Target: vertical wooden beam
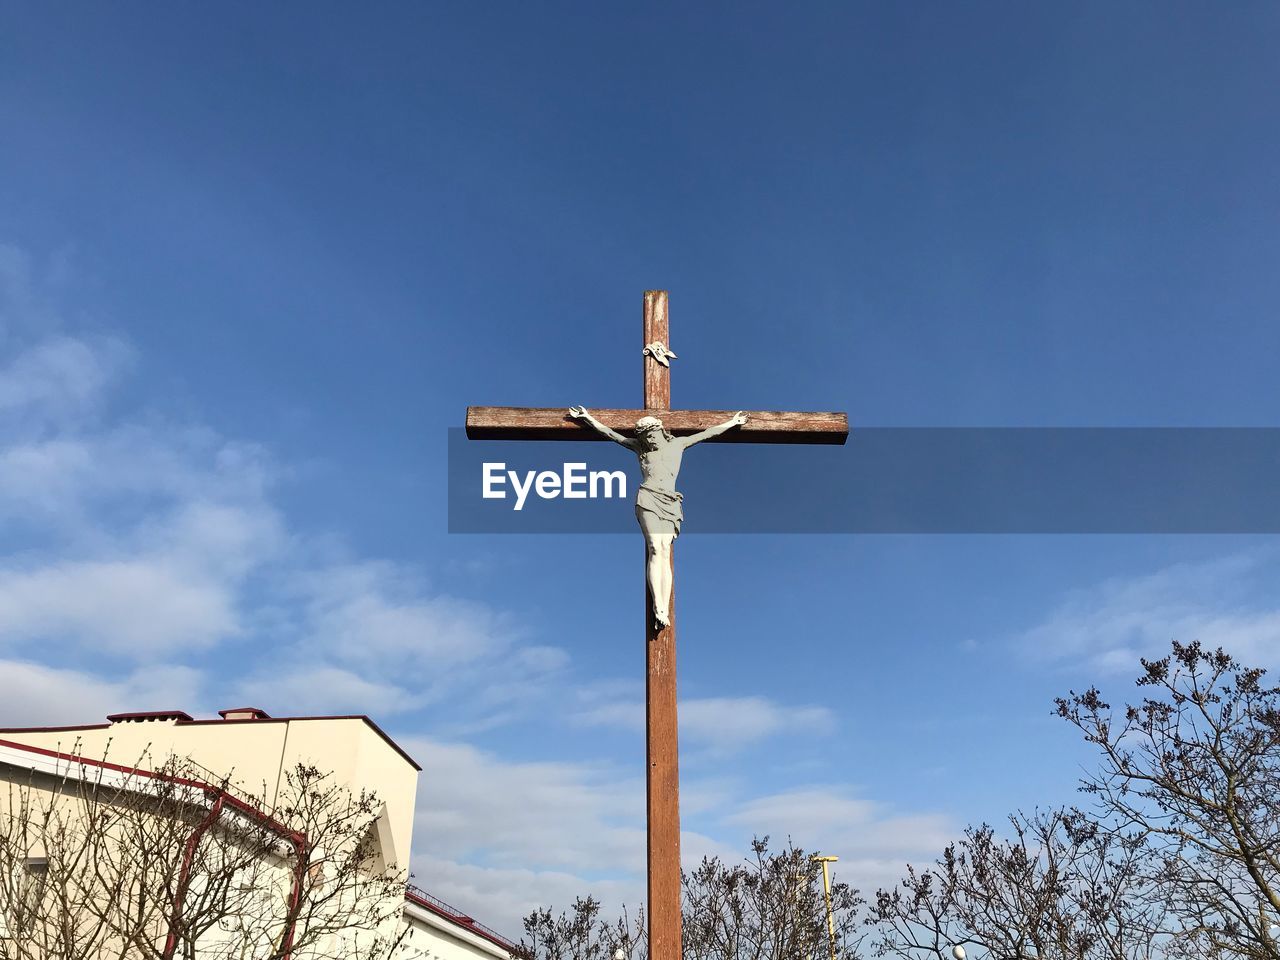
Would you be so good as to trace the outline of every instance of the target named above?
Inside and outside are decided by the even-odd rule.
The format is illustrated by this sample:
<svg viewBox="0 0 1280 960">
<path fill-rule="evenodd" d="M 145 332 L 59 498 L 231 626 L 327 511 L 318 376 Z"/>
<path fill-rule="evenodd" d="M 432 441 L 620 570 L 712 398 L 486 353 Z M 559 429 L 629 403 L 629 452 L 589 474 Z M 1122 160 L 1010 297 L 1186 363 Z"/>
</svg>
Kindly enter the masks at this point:
<svg viewBox="0 0 1280 960">
<path fill-rule="evenodd" d="M 652 602 L 646 586 L 646 716 L 649 960 L 681 960 L 682 933 L 677 704 L 674 579 L 669 607 L 671 624 L 660 630 L 654 619 Z M 670 410 L 670 368 L 644 356 L 644 408 L 658 410 Z M 660 340 L 670 347 L 666 291 L 647 291 L 644 296 L 644 345 Z"/>
<path fill-rule="evenodd" d="M 668 295 L 666 291 L 645 291 L 644 298 L 643 347 L 658 340 L 670 348 L 668 316 Z M 647 409 L 667 410 L 671 408 L 670 380 L 670 368 L 658 363 L 647 354 L 644 358 L 644 399 L 643 406 Z"/>
<path fill-rule="evenodd" d="M 670 609 L 671 624 L 661 631 L 656 625 L 646 589 L 647 656 L 646 673 L 648 892 L 649 916 L 649 960 L 681 960 L 681 882 L 675 621 L 674 590 L 673 584 Z"/>
</svg>

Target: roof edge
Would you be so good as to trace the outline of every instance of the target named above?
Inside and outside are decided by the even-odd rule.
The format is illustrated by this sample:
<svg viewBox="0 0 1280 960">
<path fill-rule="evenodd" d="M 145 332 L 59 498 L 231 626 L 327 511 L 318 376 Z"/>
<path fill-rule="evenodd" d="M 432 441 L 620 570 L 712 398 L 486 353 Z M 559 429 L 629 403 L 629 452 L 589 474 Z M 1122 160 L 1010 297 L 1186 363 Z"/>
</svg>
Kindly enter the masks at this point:
<svg viewBox="0 0 1280 960">
<path fill-rule="evenodd" d="M 243 723 L 261 724 L 333 720 L 359 720 L 367 725 L 400 756 L 413 767 L 415 771 L 421 772 L 423 768 L 391 737 L 374 721 L 367 715 L 335 715 L 327 716 L 265 717 Z M 179 720 L 175 726 L 210 725 L 239 725 L 241 721 L 228 721 L 220 719 L 201 719 Z"/>
<path fill-rule="evenodd" d="M 74 732 L 107 729 L 111 726 L 110 722 L 94 724 L 60 726 L 28 727 L 6 727 L 0 728 L 0 734 L 13 733 L 43 733 Z"/>
<path fill-rule="evenodd" d="M 221 726 L 242 724 L 250 721 L 228 721 L 224 719 L 193 719 L 184 711 L 164 711 L 134 712 L 113 714 L 107 717 L 108 723 L 59 726 L 29 727 L 0 727 L 0 734 L 77 732 L 106 729 L 122 720 L 142 720 L 175 717 L 175 726 L 204 725 L 216 724 Z M 264 716 L 251 721 L 256 724 L 319 720 L 359 720 L 367 725 L 417 772 L 422 772 L 422 766 L 368 715 L 333 715 L 329 716 L 304 716 L 278 717 Z"/>
<path fill-rule="evenodd" d="M 108 715 L 106 719 L 110 723 L 134 721 L 143 721 L 173 719 L 179 721 L 192 721 L 192 717 L 184 711 L 175 709 L 169 710 L 125 712 Z"/>
</svg>

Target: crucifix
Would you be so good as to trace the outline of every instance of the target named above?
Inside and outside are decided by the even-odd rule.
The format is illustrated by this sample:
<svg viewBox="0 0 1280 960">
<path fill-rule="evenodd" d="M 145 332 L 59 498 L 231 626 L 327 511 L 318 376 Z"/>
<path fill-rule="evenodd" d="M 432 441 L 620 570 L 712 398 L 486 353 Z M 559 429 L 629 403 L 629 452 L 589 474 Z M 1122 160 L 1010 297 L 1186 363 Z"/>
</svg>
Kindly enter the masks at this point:
<svg viewBox="0 0 1280 960">
<path fill-rule="evenodd" d="M 615 440 L 638 454 L 645 477 L 637 498 L 637 514 L 646 540 L 646 726 L 649 954 L 651 960 L 681 960 L 681 883 L 678 774 L 673 545 L 683 518 L 680 495 L 673 490 L 683 448 L 699 441 L 844 444 L 849 433 L 846 413 L 818 412 L 671 410 L 670 361 L 677 358 L 670 348 L 666 291 L 647 291 L 644 295 L 643 343 L 644 409 L 624 409 L 468 407 L 465 430 L 469 438 L 492 440 Z"/>
</svg>

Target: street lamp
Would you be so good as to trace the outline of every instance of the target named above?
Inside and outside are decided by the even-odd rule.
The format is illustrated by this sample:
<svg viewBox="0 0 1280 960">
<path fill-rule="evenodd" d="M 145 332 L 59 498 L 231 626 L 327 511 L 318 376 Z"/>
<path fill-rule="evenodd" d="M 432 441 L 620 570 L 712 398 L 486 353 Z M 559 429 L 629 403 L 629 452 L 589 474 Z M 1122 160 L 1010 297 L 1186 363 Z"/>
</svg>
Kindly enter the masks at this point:
<svg viewBox="0 0 1280 960">
<path fill-rule="evenodd" d="M 810 860 L 822 863 L 824 893 L 828 922 L 830 954 L 831 960 L 836 960 L 836 939 L 830 887 L 829 864 L 838 861 L 838 856 L 822 855 L 813 855 Z"/>
<path fill-rule="evenodd" d="M 966 952 L 962 946 L 957 945 L 952 947 L 952 955 L 955 960 L 965 960 Z"/>
</svg>

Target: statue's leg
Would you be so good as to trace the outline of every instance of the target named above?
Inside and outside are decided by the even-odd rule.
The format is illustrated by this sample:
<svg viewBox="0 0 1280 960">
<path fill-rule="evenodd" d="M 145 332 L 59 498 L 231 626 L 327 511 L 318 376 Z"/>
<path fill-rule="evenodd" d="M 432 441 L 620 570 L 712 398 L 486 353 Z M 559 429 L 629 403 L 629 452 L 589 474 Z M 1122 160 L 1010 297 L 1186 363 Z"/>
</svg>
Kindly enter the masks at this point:
<svg viewBox="0 0 1280 960">
<path fill-rule="evenodd" d="M 670 523 L 647 511 L 637 510 L 637 516 L 645 537 L 647 556 L 646 573 L 655 619 L 662 628 L 670 624 L 669 608 L 672 586 L 671 553 L 675 534 Z"/>
<path fill-rule="evenodd" d="M 673 580 L 671 559 L 672 553 L 672 544 L 676 535 L 672 533 L 659 533 L 648 539 L 649 546 L 648 579 L 654 602 L 655 619 L 660 627 L 667 627 L 670 623 L 669 607 Z"/>
</svg>

